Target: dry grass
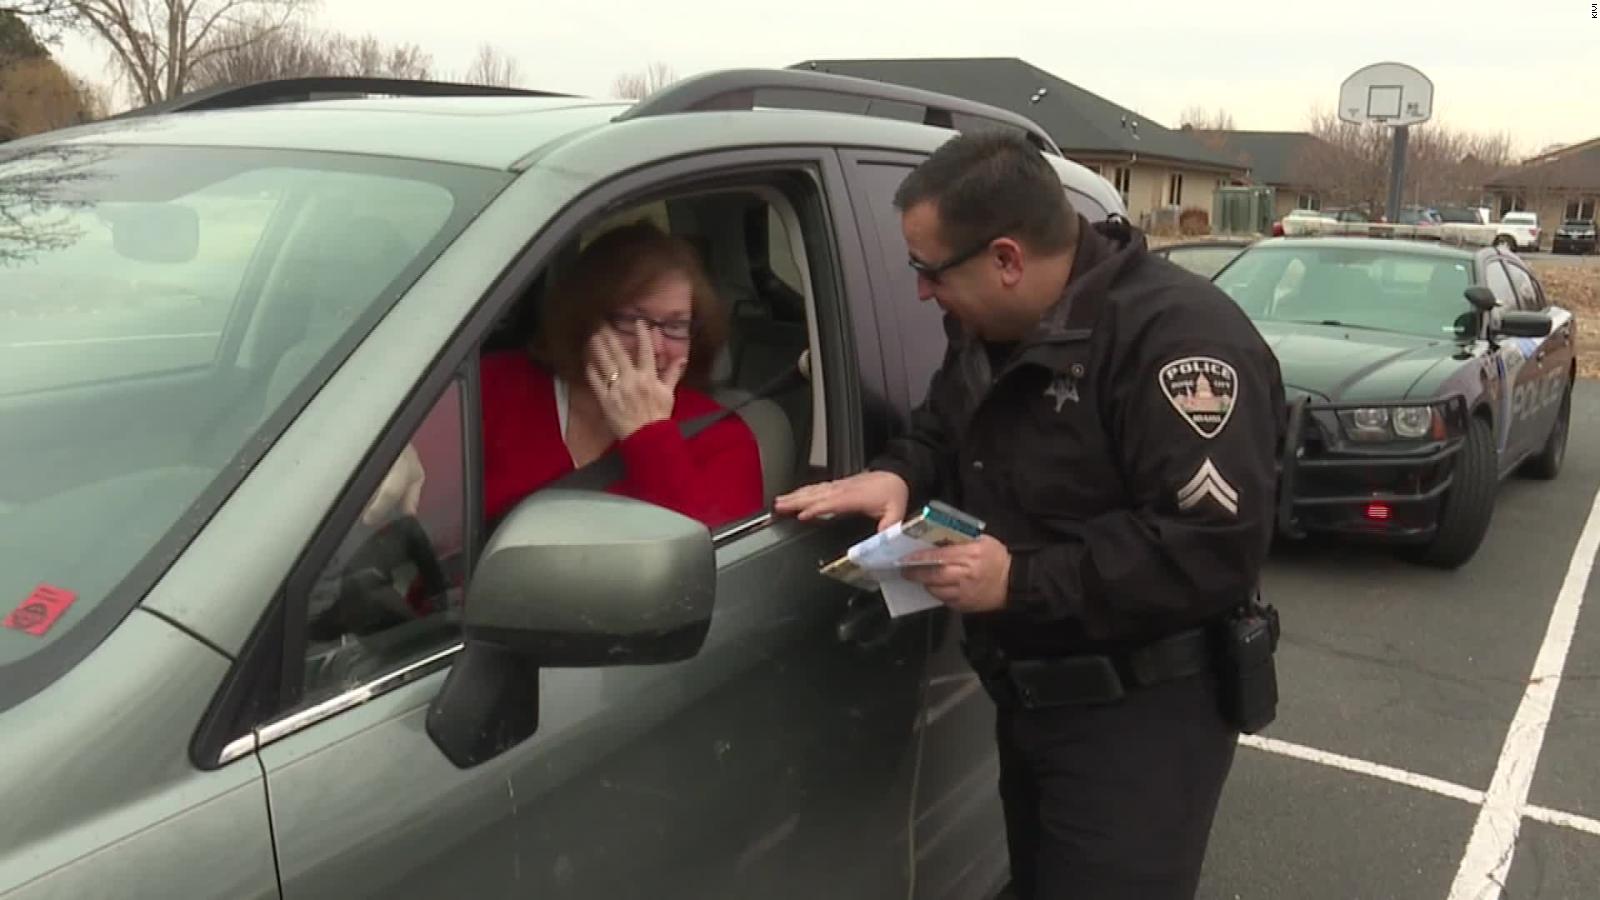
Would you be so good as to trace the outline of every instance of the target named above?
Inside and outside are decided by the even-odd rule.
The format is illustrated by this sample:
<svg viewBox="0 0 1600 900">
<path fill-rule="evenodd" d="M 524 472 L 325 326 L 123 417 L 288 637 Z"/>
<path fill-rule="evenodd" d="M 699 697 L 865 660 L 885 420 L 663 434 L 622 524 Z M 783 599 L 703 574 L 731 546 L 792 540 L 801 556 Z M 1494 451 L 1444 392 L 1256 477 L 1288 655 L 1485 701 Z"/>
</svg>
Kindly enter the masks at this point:
<svg viewBox="0 0 1600 900">
<path fill-rule="evenodd" d="M 1589 257 L 1580 262 L 1566 262 L 1558 263 L 1530 261 L 1530 266 L 1538 277 L 1550 301 L 1572 311 L 1577 321 L 1578 364 L 1580 377 L 1600 378 L 1600 257 Z"/>
</svg>

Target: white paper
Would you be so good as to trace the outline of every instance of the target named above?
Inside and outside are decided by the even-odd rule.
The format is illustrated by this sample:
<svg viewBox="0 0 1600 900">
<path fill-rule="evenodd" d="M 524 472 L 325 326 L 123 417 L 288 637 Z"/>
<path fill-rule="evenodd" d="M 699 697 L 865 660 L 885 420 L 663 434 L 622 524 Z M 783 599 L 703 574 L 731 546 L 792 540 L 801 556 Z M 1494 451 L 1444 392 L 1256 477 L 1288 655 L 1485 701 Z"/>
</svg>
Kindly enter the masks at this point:
<svg viewBox="0 0 1600 900">
<path fill-rule="evenodd" d="M 914 553 L 935 548 L 933 544 L 904 534 L 900 523 L 859 543 L 849 550 L 849 557 L 875 578 L 883 595 L 890 615 L 896 618 L 942 605 L 922 585 L 907 580 L 901 576 L 897 565 L 901 559 Z"/>
</svg>

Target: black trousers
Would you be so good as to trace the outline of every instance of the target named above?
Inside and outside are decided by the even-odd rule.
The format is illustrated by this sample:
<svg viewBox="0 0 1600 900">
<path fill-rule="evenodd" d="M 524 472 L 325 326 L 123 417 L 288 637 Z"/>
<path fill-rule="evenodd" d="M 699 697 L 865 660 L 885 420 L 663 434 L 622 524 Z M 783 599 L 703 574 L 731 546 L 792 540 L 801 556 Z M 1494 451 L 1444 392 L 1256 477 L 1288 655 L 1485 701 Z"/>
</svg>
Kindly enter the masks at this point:
<svg viewBox="0 0 1600 900">
<path fill-rule="evenodd" d="M 997 719 L 1001 794 L 1005 814 L 1014 893 L 1018 900 L 1190 900 L 1195 895 L 1216 807 L 1231 766 L 1238 734 L 1220 715 L 1215 678 L 1207 674 L 1131 691 L 1118 704 L 1031 710 L 1000 710 Z"/>
</svg>

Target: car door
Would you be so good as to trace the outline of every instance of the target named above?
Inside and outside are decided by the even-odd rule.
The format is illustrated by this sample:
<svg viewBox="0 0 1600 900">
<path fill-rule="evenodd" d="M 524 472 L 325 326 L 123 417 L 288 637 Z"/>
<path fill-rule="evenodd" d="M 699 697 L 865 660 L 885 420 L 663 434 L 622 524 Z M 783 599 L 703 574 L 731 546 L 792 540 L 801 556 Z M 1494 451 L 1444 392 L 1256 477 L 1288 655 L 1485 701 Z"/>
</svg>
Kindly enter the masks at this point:
<svg viewBox="0 0 1600 900">
<path fill-rule="evenodd" d="M 814 571 L 871 529 L 859 520 L 812 526 L 763 515 L 718 532 L 716 608 L 703 649 L 687 662 L 650 668 L 543 669 L 538 675 L 538 728 L 534 735 L 491 761 L 459 770 L 433 745 L 423 724 L 459 647 L 458 596 L 470 587 L 472 553 L 484 543 L 477 510 L 475 344 L 488 325 L 462 329 L 350 483 L 371 486 L 409 442 L 429 473 L 415 519 L 423 551 L 365 581 L 398 585 L 404 602 L 423 571 L 441 571 L 446 603 L 399 625 L 357 635 L 319 629 L 355 573 L 371 573 L 365 549 L 373 534 L 357 520 L 366 493 L 341 498 L 322 531 L 314 536 L 251 654 L 279 697 L 235 754 L 257 749 L 266 776 L 284 898 L 319 897 L 904 897 L 910 880 L 909 818 L 916 763 L 915 717 L 924 682 L 925 628 L 883 628 L 878 598 L 859 596 Z M 689 159 L 638 172 L 596 191 L 541 234 L 521 271 L 532 271 L 603 206 L 675 180 L 766 164 L 796 189 L 818 319 L 812 358 L 823 363 L 825 451 L 811 477 L 846 474 L 870 452 L 862 408 L 883 405 L 883 375 L 872 312 L 857 305 L 868 294 L 851 210 L 832 154 L 786 150 Z M 472 321 L 486 323 L 532 281 L 503 281 Z M 311 406 L 359 402 L 325 388 Z"/>
<path fill-rule="evenodd" d="M 924 743 L 915 819 L 917 858 L 916 896 L 920 898 L 990 897 L 1006 882 L 1009 872 L 1004 821 L 996 787 L 999 771 L 994 739 L 994 708 L 962 653 L 960 619 L 944 608 L 919 614 L 933 630 L 927 701 L 920 717 Z M 894 431 L 906 427 L 911 410 L 921 404 L 947 347 L 943 312 L 935 302 L 921 302 L 893 198 L 901 182 L 925 156 L 884 151 L 846 151 L 841 153 L 866 254 L 872 262 L 871 277 L 878 318 L 884 323 L 884 353 L 891 370 L 890 385 Z M 1065 173 L 1062 187 L 1075 210 L 1094 223 L 1116 213 L 1090 194 L 1076 188 Z"/>
<path fill-rule="evenodd" d="M 1534 358 L 1537 348 L 1530 339 L 1504 338 L 1498 341 L 1495 363 L 1501 384 L 1501 393 L 1496 402 L 1496 436 L 1502 472 L 1513 462 L 1533 450 L 1536 430 L 1525 413 L 1527 399 L 1537 391 L 1540 379 L 1539 364 Z M 1509 274 L 1500 259 L 1491 258 L 1484 263 L 1484 283 L 1496 296 L 1498 313 L 1519 310 L 1519 301 Z"/>
<path fill-rule="evenodd" d="M 1557 307 L 1549 307 L 1536 277 L 1515 260 L 1504 260 L 1518 303 L 1518 310 L 1548 314 L 1551 318 L 1551 332 L 1546 338 L 1520 339 L 1524 351 L 1531 351 L 1530 365 L 1536 370 L 1536 378 L 1517 400 L 1515 412 L 1527 424 L 1529 448 L 1533 452 L 1543 445 L 1559 414 L 1560 402 L 1569 380 L 1573 351 L 1571 313 Z"/>
</svg>

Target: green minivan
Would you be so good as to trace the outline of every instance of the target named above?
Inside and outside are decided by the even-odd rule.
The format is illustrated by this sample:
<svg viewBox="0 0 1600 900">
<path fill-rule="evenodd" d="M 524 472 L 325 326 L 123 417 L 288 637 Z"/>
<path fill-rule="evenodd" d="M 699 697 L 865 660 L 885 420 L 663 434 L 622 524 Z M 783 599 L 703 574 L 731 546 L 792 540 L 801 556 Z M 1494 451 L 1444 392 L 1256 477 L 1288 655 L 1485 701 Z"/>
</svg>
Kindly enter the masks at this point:
<svg viewBox="0 0 1600 900">
<path fill-rule="evenodd" d="M 0 146 L 0 898 L 112 898 L 972 898 L 993 896 L 1007 878 L 990 704 L 959 653 L 960 623 L 943 610 L 890 619 L 882 602 L 816 572 L 872 528 L 867 520 L 804 524 L 764 513 L 713 531 L 671 511 L 593 491 L 536 492 L 490 529 L 482 516 L 477 357 L 530 339 L 546 284 L 589 235 L 643 216 L 702 247 L 734 332 L 716 368 L 716 394 L 757 436 L 767 500 L 804 482 L 853 473 L 907 422 L 945 348 L 939 309 L 919 302 L 891 198 L 902 177 L 960 127 L 1012 127 L 1030 135 L 1090 220 L 1125 212 L 1109 182 L 1066 159 L 1037 125 L 999 109 L 885 84 L 801 71 L 734 70 L 686 80 L 635 104 L 431 83 L 316 78 L 213 91 L 113 119 Z M 360 513 L 406 446 L 424 454 L 429 479 L 415 513 L 375 528 Z"/>
</svg>

